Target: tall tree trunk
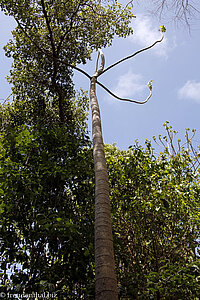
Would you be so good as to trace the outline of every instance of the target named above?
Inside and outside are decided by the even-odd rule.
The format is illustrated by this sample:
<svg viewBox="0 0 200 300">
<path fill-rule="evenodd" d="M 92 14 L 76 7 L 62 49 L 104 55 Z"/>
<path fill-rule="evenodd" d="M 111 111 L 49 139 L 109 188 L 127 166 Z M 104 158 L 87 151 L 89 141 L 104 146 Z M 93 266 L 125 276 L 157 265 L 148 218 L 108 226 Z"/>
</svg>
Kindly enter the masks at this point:
<svg viewBox="0 0 200 300">
<path fill-rule="evenodd" d="M 100 114 L 96 93 L 96 76 L 94 75 L 91 80 L 90 92 L 90 96 L 92 115 L 92 126 L 93 148 L 93 152 L 95 171 L 95 281 L 95 300 L 117 300 L 118 298 L 117 281 L 115 269 L 114 254 L 113 245 L 112 228 L 110 206 L 109 189 L 108 174 L 106 164 L 102 134 Z"/>
</svg>

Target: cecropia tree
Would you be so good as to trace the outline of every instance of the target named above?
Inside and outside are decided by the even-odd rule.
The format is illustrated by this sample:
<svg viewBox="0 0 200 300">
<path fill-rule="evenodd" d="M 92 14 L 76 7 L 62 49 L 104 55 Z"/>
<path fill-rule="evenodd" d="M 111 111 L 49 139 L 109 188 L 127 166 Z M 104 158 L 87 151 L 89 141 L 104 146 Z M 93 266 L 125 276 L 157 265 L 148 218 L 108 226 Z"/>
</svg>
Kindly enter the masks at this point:
<svg viewBox="0 0 200 300">
<path fill-rule="evenodd" d="M 95 283 L 96 299 L 118 299 L 117 286 L 117 280 L 115 270 L 114 253 L 113 249 L 112 228 L 110 210 L 109 188 L 107 168 L 106 165 L 103 141 L 102 134 L 100 113 L 95 90 L 96 79 L 103 71 L 105 61 L 101 48 L 99 51 L 102 60 L 100 68 L 96 71 L 91 80 L 90 93 L 92 116 L 92 130 L 93 148 L 93 152 L 95 171 L 95 269 L 96 285 Z"/>
<path fill-rule="evenodd" d="M 108 175 L 104 150 L 104 146 L 102 134 L 100 111 L 96 94 L 96 83 L 100 84 L 108 92 L 119 100 L 128 101 L 139 104 L 144 104 L 149 100 L 152 94 L 152 89 L 151 80 L 148 84 L 150 92 L 149 96 L 147 97 L 145 101 L 139 101 L 121 98 L 115 95 L 97 81 L 97 77 L 108 70 L 127 59 L 132 57 L 141 52 L 149 49 L 159 42 L 161 42 L 163 37 L 147 48 L 142 49 L 131 55 L 121 60 L 104 70 L 105 60 L 104 55 L 101 49 L 98 50 L 101 58 L 101 65 L 91 78 L 90 93 L 90 97 L 92 116 L 92 129 L 93 153 L 95 172 L 95 300 L 103 300 L 118 299 L 117 278 L 116 278 L 112 231 L 112 224 L 110 208 L 109 186 Z M 97 66 L 98 64 L 98 58 L 97 60 Z"/>
</svg>

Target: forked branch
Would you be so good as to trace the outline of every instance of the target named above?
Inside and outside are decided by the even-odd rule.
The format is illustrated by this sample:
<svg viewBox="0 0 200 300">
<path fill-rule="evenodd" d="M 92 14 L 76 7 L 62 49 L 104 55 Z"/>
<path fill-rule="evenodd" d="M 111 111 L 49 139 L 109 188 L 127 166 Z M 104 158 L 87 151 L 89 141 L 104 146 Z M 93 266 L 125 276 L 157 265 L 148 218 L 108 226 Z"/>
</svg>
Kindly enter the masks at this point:
<svg viewBox="0 0 200 300">
<path fill-rule="evenodd" d="M 138 54 L 151 48 L 163 40 L 164 36 L 162 35 L 161 39 L 156 41 L 151 45 L 136 52 L 131 55 L 124 58 L 118 61 L 110 66 L 104 70 L 105 60 L 104 53 L 103 55 L 102 49 L 98 49 L 98 54 L 96 66 L 96 71 L 93 76 L 93 77 L 97 77 L 96 78 L 102 74 L 120 63 L 137 55 Z M 122 98 L 116 95 L 112 92 L 106 87 L 103 84 L 96 80 L 97 85 L 98 84 L 103 88 L 111 95 L 115 98 L 121 101 L 125 101 L 134 103 L 139 104 L 144 104 L 151 98 L 152 94 L 152 87 L 151 80 L 148 84 L 148 85 L 150 92 L 147 98 L 143 101 L 134 100 L 125 98 Z M 98 65 L 99 55 L 101 58 L 101 64 L 99 68 L 98 70 Z"/>
<path fill-rule="evenodd" d="M 97 78 L 99 76 L 117 65 L 135 56 L 140 53 L 149 49 L 153 47 L 158 43 L 162 42 L 164 36 L 162 33 L 161 39 L 160 39 L 156 41 L 151 45 L 142 49 L 137 51 L 134 53 L 122 59 L 111 65 L 107 68 L 104 71 L 105 60 L 104 53 L 103 55 L 102 49 L 98 49 L 98 54 L 96 66 L 96 71 L 93 76 Z M 152 86 L 151 82 L 153 81 L 149 81 L 148 85 L 150 92 L 148 96 L 144 101 L 140 101 L 124 98 L 122 98 L 116 95 L 112 92 L 106 87 L 103 84 L 96 80 L 97 85 L 98 84 L 104 89 L 111 95 L 115 98 L 121 101 L 125 101 L 134 103 L 139 104 L 144 104 L 151 98 L 152 94 Z M 101 58 L 101 64 L 98 70 L 98 65 L 99 55 Z"/>
</svg>

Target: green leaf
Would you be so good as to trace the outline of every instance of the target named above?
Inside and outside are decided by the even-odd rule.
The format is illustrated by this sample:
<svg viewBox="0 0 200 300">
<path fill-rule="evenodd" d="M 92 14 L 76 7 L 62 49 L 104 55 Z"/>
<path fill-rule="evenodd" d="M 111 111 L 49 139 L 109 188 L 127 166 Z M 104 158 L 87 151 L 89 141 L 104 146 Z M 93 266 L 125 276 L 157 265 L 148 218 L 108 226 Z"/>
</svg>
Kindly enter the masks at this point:
<svg viewBox="0 0 200 300">
<path fill-rule="evenodd" d="M 160 28 L 161 33 L 162 32 L 166 32 L 166 29 L 164 25 L 161 25 Z"/>
</svg>

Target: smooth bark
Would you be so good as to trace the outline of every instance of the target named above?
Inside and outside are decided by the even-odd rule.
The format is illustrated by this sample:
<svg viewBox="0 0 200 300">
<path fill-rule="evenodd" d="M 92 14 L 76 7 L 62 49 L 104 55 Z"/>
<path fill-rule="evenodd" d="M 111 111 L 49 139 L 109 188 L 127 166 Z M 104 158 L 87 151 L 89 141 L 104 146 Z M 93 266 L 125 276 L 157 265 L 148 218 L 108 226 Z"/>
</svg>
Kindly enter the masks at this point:
<svg viewBox="0 0 200 300">
<path fill-rule="evenodd" d="M 117 300 L 118 298 L 117 281 L 115 269 L 114 254 L 113 245 L 112 228 L 110 206 L 109 189 L 108 174 L 106 164 L 102 134 L 100 112 L 96 94 L 96 76 L 94 75 L 91 80 L 90 92 L 90 96 L 92 115 L 92 126 L 93 148 L 93 152 L 95 171 L 95 281 L 95 300 Z"/>
</svg>

